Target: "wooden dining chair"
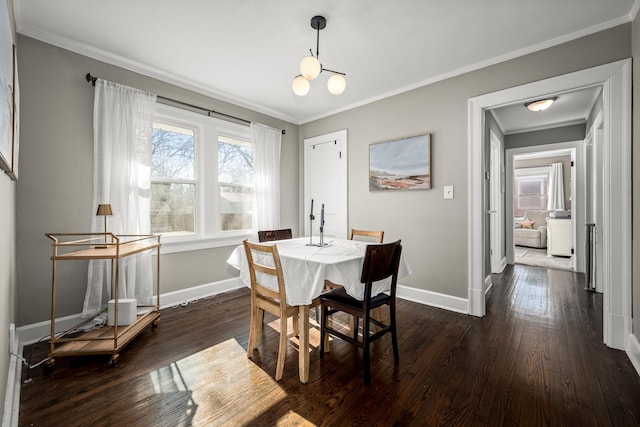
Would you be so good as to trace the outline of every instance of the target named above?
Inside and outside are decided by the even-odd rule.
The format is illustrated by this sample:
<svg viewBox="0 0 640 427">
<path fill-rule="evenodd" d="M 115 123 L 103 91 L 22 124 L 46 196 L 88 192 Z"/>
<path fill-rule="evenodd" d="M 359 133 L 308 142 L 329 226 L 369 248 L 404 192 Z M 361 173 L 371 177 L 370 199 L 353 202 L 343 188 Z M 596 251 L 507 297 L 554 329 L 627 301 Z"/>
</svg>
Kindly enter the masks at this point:
<svg viewBox="0 0 640 427">
<path fill-rule="evenodd" d="M 350 229 L 349 240 L 367 240 L 372 242 L 383 243 L 384 231 L 373 231 L 354 229 Z M 323 291 L 324 292 L 330 291 L 338 288 L 342 286 L 332 282 L 328 280 L 325 280 Z M 374 318 L 381 320 L 382 318 L 382 311 L 377 308 L 374 312 Z M 354 318 L 350 318 L 350 328 L 353 332 L 353 330 L 357 329 L 357 321 L 354 322 Z"/>
<path fill-rule="evenodd" d="M 372 238 L 371 241 L 375 242 L 377 238 L 377 243 L 383 243 L 384 231 L 369 231 L 365 230 L 351 229 L 350 232 L 349 240 L 354 240 L 354 236 L 357 240 L 359 238 L 357 237 Z"/>
<path fill-rule="evenodd" d="M 251 314 L 250 329 L 247 350 L 247 357 L 252 358 L 253 352 L 257 347 L 262 331 L 262 321 L 265 311 L 279 317 L 280 321 L 279 333 L 280 333 L 278 354 L 275 377 L 276 382 L 280 380 L 283 374 L 288 338 L 287 318 L 292 317 L 294 332 L 298 332 L 298 307 L 286 305 L 286 297 L 285 284 L 277 245 L 261 245 L 244 240 L 243 242 L 249 269 L 251 284 Z M 277 283 L 277 290 L 265 285 L 265 281 L 270 279 Z"/>
<path fill-rule="evenodd" d="M 396 326 L 396 291 L 399 265 L 402 248 L 400 240 L 392 243 L 367 246 L 360 282 L 364 284 L 364 299 L 361 301 L 350 296 L 343 287 L 335 289 L 320 296 L 321 304 L 321 325 L 320 356 L 321 360 L 324 355 L 326 334 L 339 338 L 363 349 L 364 380 L 365 384 L 369 384 L 371 379 L 370 368 L 370 344 L 387 333 L 391 334 L 395 364 L 399 364 L 399 357 Z M 363 329 L 362 338 L 360 341 L 357 327 L 352 336 L 347 335 L 327 324 L 330 317 L 339 312 L 344 312 L 363 320 Z M 390 277 L 391 277 L 389 294 L 383 292 L 377 295 L 372 295 L 372 283 Z M 371 310 L 385 305 L 389 306 L 389 315 L 390 321 L 386 323 L 371 317 Z M 372 324 L 380 328 L 375 332 L 370 329 Z"/>
<path fill-rule="evenodd" d="M 258 231 L 258 236 L 259 242 L 263 242 L 279 240 L 292 239 L 292 231 L 289 227 L 289 229 L 267 230 L 262 230 Z"/>
</svg>

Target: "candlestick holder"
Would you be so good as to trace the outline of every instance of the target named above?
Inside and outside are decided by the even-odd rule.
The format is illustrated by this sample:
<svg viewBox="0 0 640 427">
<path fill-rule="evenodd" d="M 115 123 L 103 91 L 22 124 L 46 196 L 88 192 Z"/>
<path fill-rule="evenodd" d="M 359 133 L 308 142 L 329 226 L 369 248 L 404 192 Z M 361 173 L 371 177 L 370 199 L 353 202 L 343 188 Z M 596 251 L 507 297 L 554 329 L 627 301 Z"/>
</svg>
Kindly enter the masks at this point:
<svg viewBox="0 0 640 427">
<path fill-rule="evenodd" d="M 316 246 L 313 242 L 313 222 L 315 218 L 313 214 L 312 213 L 309 215 L 310 225 L 310 229 L 309 227 L 310 233 L 310 240 L 307 246 Z"/>
</svg>

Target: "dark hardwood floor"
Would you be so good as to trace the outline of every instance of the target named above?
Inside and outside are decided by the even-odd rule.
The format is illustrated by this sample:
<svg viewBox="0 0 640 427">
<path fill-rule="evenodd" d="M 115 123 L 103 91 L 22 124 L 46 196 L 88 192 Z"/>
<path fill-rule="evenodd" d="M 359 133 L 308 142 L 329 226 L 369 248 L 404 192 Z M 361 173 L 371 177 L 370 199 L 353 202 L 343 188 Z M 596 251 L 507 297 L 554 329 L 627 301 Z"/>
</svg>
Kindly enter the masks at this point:
<svg viewBox="0 0 640 427">
<path fill-rule="evenodd" d="M 149 328 L 121 352 L 117 365 L 109 369 L 106 356 L 60 357 L 53 368 L 37 367 L 29 373 L 31 381 L 21 386 L 20 426 L 90 426 L 291 425 L 560 426 L 640 426 L 640 378 L 625 354 L 602 345 L 602 296 L 583 291 L 583 276 L 572 272 L 517 265 L 508 267 L 496 280 L 487 300 L 487 317 L 477 318 L 401 300 L 398 305 L 400 365 L 394 367 L 390 336 L 377 341 L 372 348 L 372 385 L 364 386 L 360 352 L 342 341 L 331 341 L 331 351 L 321 362 L 318 357 L 318 332 L 313 330 L 309 383 L 300 384 L 297 374 L 297 349 L 294 341 L 289 345 L 283 381 L 273 381 L 277 351 L 277 332 L 268 326 L 255 362 L 245 358 L 249 324 L 249 292 L 243 289 L 163 311 L 158 328 Z M 32 364 L 46 357 L 47 343 L 25 347 L 25 357 L 32 353 Z"/>
</svg>

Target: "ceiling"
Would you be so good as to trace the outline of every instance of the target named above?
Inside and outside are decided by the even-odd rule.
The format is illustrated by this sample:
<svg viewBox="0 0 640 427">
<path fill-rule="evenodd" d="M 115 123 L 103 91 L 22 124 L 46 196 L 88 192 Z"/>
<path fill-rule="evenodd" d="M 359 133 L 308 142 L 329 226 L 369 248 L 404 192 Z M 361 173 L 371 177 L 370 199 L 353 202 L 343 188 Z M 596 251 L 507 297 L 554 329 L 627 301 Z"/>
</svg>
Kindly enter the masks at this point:
<svg viewBox="0 0 640 427">
<path fill-rule="evenodd" d="M 16 17 L 16 28 L 19 33 L 116 65 L 298 124 L 304 123 L 437 81 L 506 60 L 630 21 L 636 16 L 639 0 L 456 0 L 347 0 L 180 0 L 13 0 Z M 299 61 L 312 49 L 316 51 L 316 31 L 311 28 L 310 20 L 315 14 L 327 17 L 327 27 L 320 32 L 319 57 L 324 67 L 346 73 L 347 87 L 343 95 L 331 95 L 326 88 L 327 71 L 311 82 L 310 94 L 302 98 L 292 93 L 291 82 L 298 72 Z"/>
<path fill-rule="evenodd" d="M 576 124 L 586 122 L 589 114 L 601 92 L 601 87 L 592 87 L 554 95 L 555 101 L 547 110 L 535 112 L 528 110 L 525 106 L 525 101 L 492 109 L 493 114 L 504 134 L 510 134 Z"/>
</svg>

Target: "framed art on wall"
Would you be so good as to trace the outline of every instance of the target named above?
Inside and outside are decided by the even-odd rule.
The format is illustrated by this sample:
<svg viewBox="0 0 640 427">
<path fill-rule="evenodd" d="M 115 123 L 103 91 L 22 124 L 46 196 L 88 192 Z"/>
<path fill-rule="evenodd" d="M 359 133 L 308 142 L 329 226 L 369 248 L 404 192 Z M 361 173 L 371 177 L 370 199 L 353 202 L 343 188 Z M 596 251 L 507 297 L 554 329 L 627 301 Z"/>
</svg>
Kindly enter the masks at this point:
<svg viewBox="0 0 640 427">
<path fill-rule="evenodd" d="M 0 4 L 0 168 L 5 171 L 11 171 L 13 142 L 13 112 L 14 106 L 13 85 L 14 59 L 11 29 L 7 7 L 7 2 L 3 1 Z"/>
<path fill-rule="evenodd" d="M 414 190 L 431 189 L 431 134 L 424 134 L 377 143 L 370 144 L 369 157 L 369 191 Z"/>
<path fill-rule="evenodd" d="M 19 121 L 20 113 L 19 115 L 20 95 L 18 78 L 17 61 L 16 46 L 13 44 L 13 100 L 12 129 L 13 127 L 12 137 L 11 160 L 10 169 L 6 171 L 12 180 L 17 181 L 18 177 L 19 142 Z"/>
</svg>

